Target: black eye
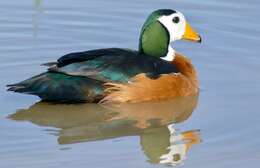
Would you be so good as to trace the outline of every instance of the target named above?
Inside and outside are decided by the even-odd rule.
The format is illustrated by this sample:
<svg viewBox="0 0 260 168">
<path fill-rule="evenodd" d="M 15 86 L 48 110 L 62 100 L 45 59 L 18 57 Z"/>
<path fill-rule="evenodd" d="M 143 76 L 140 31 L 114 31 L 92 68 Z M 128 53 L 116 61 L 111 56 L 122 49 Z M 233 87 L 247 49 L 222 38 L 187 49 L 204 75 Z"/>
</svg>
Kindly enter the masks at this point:
<svg viewBox="0 0 260 168">
<path fill-rule="evenodd" d="M 179 23 L 180 20 L 179 17 L 177 17 L 177 16 L 173 18 L 172 21 L 172 22 L 177 23 Z"/>
</svg>

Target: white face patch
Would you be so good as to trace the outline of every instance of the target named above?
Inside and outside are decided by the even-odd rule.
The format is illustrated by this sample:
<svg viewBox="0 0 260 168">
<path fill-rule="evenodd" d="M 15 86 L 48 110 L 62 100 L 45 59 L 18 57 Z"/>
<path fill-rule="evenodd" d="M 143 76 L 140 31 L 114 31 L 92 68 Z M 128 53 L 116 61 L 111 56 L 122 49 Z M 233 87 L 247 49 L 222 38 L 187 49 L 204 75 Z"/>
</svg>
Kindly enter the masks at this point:
<svg viewBox="0 0 260 168">
<path fill-rule="evenodd" d="M 165 26 L 168 31 L 170 35 L 170 42 L 172 42 L 176 40 L 180 40 L 183 36 L 185 32 L 186 22 L 186 20 L 183 14 L 179 12 L 177 12 L 170 15 L 166 16 L 165 15 L 158 18 L 158 21 Z M 173 22 L 177 20 L 179 22 Z"/>
<path fill-rule="evenodd" d="M 161 59 L 168 61 L 173 61 L 175 57 L 175 50 L 171 47 L 170 43 L 168 47 L 168 52 L 166 56 L 165 57 L 161 57 Z"/>
</svg>

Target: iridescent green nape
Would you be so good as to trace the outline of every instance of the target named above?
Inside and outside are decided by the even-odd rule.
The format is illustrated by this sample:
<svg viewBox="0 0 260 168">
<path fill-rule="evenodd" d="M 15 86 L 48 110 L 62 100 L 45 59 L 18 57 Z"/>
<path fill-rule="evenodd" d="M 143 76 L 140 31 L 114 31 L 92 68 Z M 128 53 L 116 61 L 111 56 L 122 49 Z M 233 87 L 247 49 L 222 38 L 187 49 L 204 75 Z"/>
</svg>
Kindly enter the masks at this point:
<svg viewBox="0 0 260 168">
<path fill-rule="evenodd" d="M 147 19 L 142 28 L 139 40 L 139 52 L 142 53 L 152 56 L 159 57 L 163 57 L 167 54 L 168 50 L 169 40 L 169 33 L 167 29 L 157 20 L 160 16 L 167 15 L 171 15 L 169 14 L 175 13 L 175 11 L 168 9 L 162 9 L 160 10 L 154 11 Z"/>
</svg>

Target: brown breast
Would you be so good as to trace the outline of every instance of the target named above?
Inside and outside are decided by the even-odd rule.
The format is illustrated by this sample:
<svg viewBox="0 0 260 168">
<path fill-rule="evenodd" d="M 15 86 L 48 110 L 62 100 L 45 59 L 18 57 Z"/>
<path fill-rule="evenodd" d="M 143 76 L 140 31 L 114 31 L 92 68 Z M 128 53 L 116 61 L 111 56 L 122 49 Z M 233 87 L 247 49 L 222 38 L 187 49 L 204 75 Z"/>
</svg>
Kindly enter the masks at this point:
<svg viewBox="0 0 260 168">
<path fill-rule="evenodd" d="M 148 77 L 144 74 L 139 74 L 132 78 L 129 83 L 125 84 L 113 83 L 106 83 L 105 85 L 107 86 L 106 93 L 107 95 L 101 102 L 132 102 L 155 101 L 156 100 L 170 99 L 175 97 L 184 96 L 194 95 L 198 93 L 199 89 L 198 88 L 199 85 L 196 72 L 194 67 L 189 59 L 184 56 L 180 54 L 176 54 L 175 59 L 171 62 L 178 68 L 180 72 L 178 73 L 164 74 L 160 76 L 160 77 L 156 79 L 152 79 Z"/>
</svg>

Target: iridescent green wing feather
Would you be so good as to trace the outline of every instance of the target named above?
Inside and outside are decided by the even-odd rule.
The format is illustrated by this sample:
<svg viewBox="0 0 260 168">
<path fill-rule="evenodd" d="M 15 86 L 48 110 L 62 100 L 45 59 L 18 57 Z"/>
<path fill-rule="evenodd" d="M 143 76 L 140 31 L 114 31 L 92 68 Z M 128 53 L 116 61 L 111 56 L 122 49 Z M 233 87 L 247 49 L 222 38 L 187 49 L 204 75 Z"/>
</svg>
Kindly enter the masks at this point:
<svg viewBox="0 0 260 168">
<path fill-rule="evenodd" d="M 157 77 L 161 74 L 165 74 L 173 72 L 178 72 L 177 68 L 169 62 L 162 60 L 158 58 L 148 56 L 131 50 L 114 48 L 110 49 L 91 50 L 86 52 L 74 53 L 61 57 L 58 61 L 56 65 L 48 69 L 53 72 L 58 72 L 74 76 L 84 76 L 89 78 L 106 82 L 127 82 L 131 78 L 138 74 L 142 73 L 146 73 L 149 77 Z"/>
<path fill-rule="evenodd" d="M 18 92 L 28 94 L 38 95 L 41 99 L 50 101 L 71 102 L 94 102 L 98 101 L 103 97 L 103 93 L 104 89 L 103 86 L 103 82 L 102 82 L 84 77 L 75 76 L 71 76 L 59 73 L 47 72 L 40 74 L 31 78 L 16 84 L 8 85 L 10 91 Z"/>
</svg>

